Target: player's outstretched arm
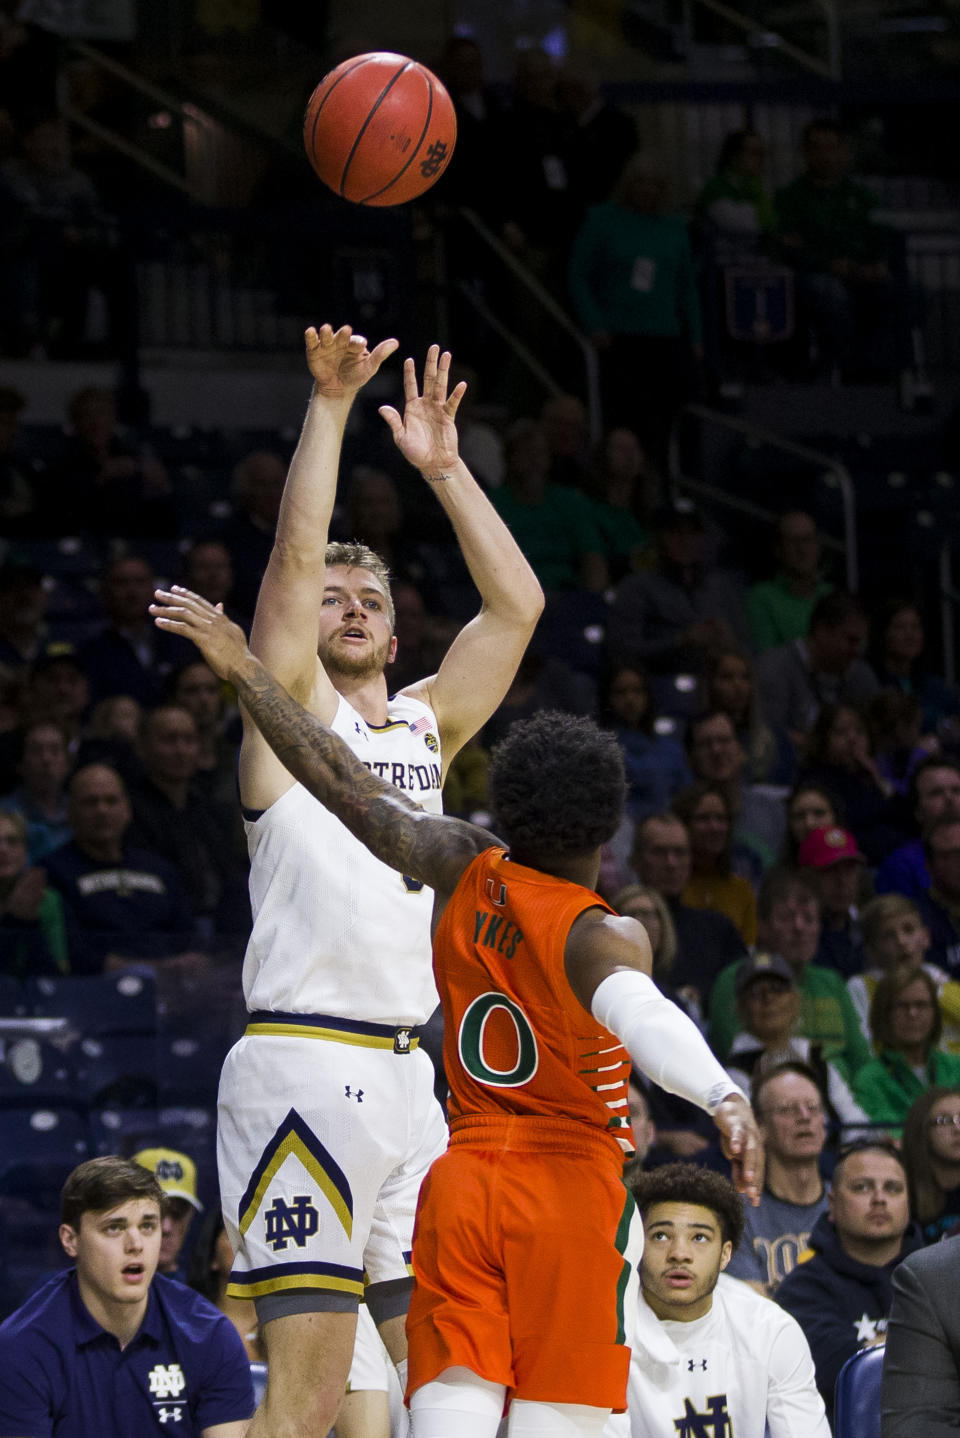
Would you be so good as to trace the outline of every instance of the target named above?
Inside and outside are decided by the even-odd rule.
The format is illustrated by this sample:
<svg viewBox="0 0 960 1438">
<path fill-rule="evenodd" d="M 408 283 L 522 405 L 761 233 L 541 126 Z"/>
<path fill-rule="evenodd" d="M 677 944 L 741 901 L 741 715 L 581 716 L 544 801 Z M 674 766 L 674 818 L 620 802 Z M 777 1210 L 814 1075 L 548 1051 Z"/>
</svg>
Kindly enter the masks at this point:
<svg viewBox="0 0 960 1438">
<path fill-rule="evenodd" d="M 295 695 L 306 702 L 316 677 L 317 618 L 324 587 L 324 555 L 336 492 L 341 445 L 348 414 L 356 395 L 397 347 L 397 340 L 387 338 L 370 351 L 366 340 L 345 325 L 335 330 L 329 324 L 308 328 L 305 334 L 306 358 L 314 383 L 303 428 L 284 486 L 274 545 L 258 598 L 251 635 L 251 648 Z"/>
<path fill-rule="evenodd" d="M 423 373 L 423 388 L 419 389 L 414 361 L 408 358 L 404 365 L 404 413 L 384 405 L 380 410 L 402 455 L 419 470 L 449 517 L 482 602 L 480 613 L 457 635 L 437 674 L 408 690 L 428 702 L 436 713 L 442 736 L 445 765 L 494 712 L 510 686 L 543 607 L 543 593 L 536 578 L 509 531 L 459 456 L 455 416 L 467 386 L 461 382 L 448 394 L 451 355 L 434 344 L 428 352 Z"/>
<path fill-rule="evenodd" d="M 216 674 L 233 685 L 243 706 L 284 766 L 385 864 L 434 888 L 441 897 L 450 894 L 470 860 L 496 841 L 488 832 L 455 818 L 427 814 L 392 785 L 371 772 L 330 729 L 301 706 L 277 683 L 248 648 L 243 631 L 208 601 L 179 586 L 169 591 L 157 590 L 150 609 L 158 626 L 192 640 Z"/>
<path fill-rule="evenodd" d="M 716 1059 L 698 1029 L 679 1007 L 661 994 L 652 981 L 652 958 L 647 933 L 637 920 L 613 916 L 595 908 L 581 915 L 571 928 L 565 952 L 565 968 L 570 985 L 581 1004 L 622 1041 L 634 1063 L 659 1086 L 693 1102 L 710 1113 L 719 1130 L 737 1189 L 754 1203 L 759 1203 L 763 1174 L 763 1145 L 750 1104 Z"/>
<path fill-rule="evenodd" d="M 304 426 L 285 482 L 274 543 L 259 592 L 251 635 L 251 647 L 293 695 L 323 718 L 333 718 L 338 702 L 336 690 L 317 659 L 317 618 L 323 598 L 325 579 L 325 550 L 336 491 L 342 438 L 353 398 L 396 347 L 396 340 L 385 340 L 369 352 L 365 338 L 354 334 L 348 325 L 335 330 L 329 325 L 305 331 L 306 356 L 314 384 Z M 243 803 L 258 809 L 268 808 L 292 783 L 254 725 L 245 719 L 239 773 Z"/>
</svg>

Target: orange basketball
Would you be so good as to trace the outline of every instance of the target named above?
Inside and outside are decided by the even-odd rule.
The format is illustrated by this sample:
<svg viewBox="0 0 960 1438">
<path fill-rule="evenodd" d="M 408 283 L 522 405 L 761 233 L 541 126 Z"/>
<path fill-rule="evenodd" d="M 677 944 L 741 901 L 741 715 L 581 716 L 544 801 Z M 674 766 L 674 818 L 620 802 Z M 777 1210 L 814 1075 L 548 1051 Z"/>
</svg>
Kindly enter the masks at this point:
<svg viewBox="0 0 960 1438">
<path fill-rule="evenodd" d="M 304 143 L 309 160 L 320 179 L 336 193 L 353 202 L 373 206 L 397 205 L 418 197 L 440 177 L 449 162 L 456 139 L 456 116 L 448 91 L 428 68 L 406 57 L 386 52 L 374 52 L 347 59 L 325 76 L 308 100 L 304 123 Z"/>
</svg>

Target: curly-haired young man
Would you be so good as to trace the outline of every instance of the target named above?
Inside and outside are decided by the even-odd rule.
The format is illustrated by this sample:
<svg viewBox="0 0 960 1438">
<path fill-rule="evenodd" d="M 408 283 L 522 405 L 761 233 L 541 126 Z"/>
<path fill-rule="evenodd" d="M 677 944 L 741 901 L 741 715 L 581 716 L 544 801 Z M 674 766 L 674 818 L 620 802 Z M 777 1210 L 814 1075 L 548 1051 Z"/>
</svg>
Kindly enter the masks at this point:
<svg viewBox="0 0 960 1438">
<path fill-rule="evenodd" d="M 674 1163 L 637 1175 L 632 1186 L 645 1229 L 638 1317 L 631 1360 L 627 1414 L 611 1419 L 605 1437 L 658 1438 L 665 1433 L 733 1435 L 743 1438 L 829 1438 L 823 1402 L 817 1390 L 812 1356 L 799 1325 L 744 1283 L 723 1273 L 743 1233 L 743 1207 L 734 1186 L 718 1173 L 692 1164 Z"/>
</svg>

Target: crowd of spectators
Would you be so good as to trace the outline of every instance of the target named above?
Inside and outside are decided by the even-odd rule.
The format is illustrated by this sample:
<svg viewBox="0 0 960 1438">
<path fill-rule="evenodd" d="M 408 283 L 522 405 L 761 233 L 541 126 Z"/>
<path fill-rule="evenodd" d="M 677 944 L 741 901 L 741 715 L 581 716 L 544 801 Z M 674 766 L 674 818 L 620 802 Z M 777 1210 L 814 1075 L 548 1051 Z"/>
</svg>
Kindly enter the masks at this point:
<svg viewBox="0 0 960 1438">
<path fill-rule="evenodd" d="M 576 404 L 522 421 L 504 437 L 504 481 L 491 495 L 542 574 L 548 601 L 544 621 L 500 710 L 453 764 L 446 796 L 449 811 L 487 819 L 487 753 L 517 715 L 548 707 L 593 714 L 619 738 L 628 781 L 627 813 L 603 860 L 601 895 L 650 929 L 657 984 L 699 1024 L 735 1080 L 753 1092 L 769 1149 L 766 1193 L 730 1273 L 749 1261 L 754 1281 L 774 1297 L 809 1242 L 833 1284 L 836 1271 L 889 1306 L 891 1265 L 908 1249 L 902 1232 L 877 1261 L 844 1247 L 843 1204 L 827 1207 L 838 1145 L 858 1135 L 900 1143 L 928 1241 L 949 1230 L 960 1211 L 950 1144 L 960 1068 L 960 770 L 954 728 L 960 697 L 924 664 L 924 612 L 912 598 L 875 609 L 831 583 L 813 516 L 794 507 L 780 517 L 771 579 L 725 568 L 723 531 L 687 498 L 648 499 L 644 462 L 634 431 L 613 431 L 594 462 L 582 439 L 582 411 Z M 122 473 L 112 479 L 81 465 L 80 484 L 132 486 L 140 498 L 74 511 L 76 534 L 44 533 L 49 470 L 61 492 L 84 451 L 66 434 L 61 455 L 32 455 L 30 429 L 16 435 L 9 452 L 36 522 L 22 525 L 0 568 L 0 647 L 5 704 L 0 743 L 0 967 L 15 981 L 154 970 L 169 1023 L 190 1022 L 236 993 L 249 919 L 246 854 L 234 778 L 240 727 L 234 698 L 187 645 L 155 629 L 146 610 L 159 579 L 188 581 L 247 624 L 275 525 L 285 467 L 281 451 L 256 446 L 222 468 L 231 494 L 193 527 L 197 506 L 181 510 L 182 476 L 152 452 L 98 399 Z M 333 532 L 382 544 L 396 565 L 397 632 L 418 672 L 444 650 L 469 608 L 453 545 L 420 533 L 370 421 L 344 480 Z M 682 1101 L 653 1087 L 642 1098 L 655 1139 L 645 1161 L 681 1159 L 723 1167 L 707 1121 Z M 630 545 L 613 546 L 595 496 L 617 470 L 629 476 Z M 133 519 L 153 494 L 167 532 L 146 537 Z M 933 1093 L 946 1105 L 923 1122 L 939 1131 L 907 1139 Z M 863 1334 L 881 1335 L 884 1315 L 871 1309 Z M 910 705 L 904 728 L 882 705 Z M 817 1370 L 829 1404 L 835 1372 Z M 791 1310 L 805 1327 L 803 1296 Z"/>
<path fill-rule="evenodd" d="M 566 284 L 556 242 L 568 246 L 570 295 L 602 355 L 608 432 L 594 455 L 581 400 L 570 394 L 476 436 L 485 486 L 548 593 L 546 615 L 502 707 L 450 769 L 446 809 L 487 822 L 487 753 L 515 718 L 546 707 L 593 714 L 618 736 L 629 784 L 626 818 L 603 858 L 601 896 L 649 929 L 656 981 L 700 1026 L 735 1080 L 751 1091 L 769 1153 L 765 1195 L 728 1270 L 782 1301 L 806 1331 L 828 1405 L 840 1355 L 883 1336 L 896 1261 L 960 1222 L 960 696 L 928 660 L 923 605 L 910 594 L 875 608 L 833 583 L 813 514 L 794 506 L 780 515 L 768 567 L 736 572 L 723 563 L 728 532 L 659 479 L 669 415 L 693 384 L 702 351 L 696 250 L 789 256 L 821 355 L 853 368 L 861 339 L 884 364 L 883 344 L 858 326 L 893 321 L 896 263 L 864 192 L 848 178 L 845 139 L 833 122 L 817 121 L 806 133 L 804 174 L 778 198 L 764 191 L 759 136 L 735 136 L 697 209 L 697 230 L 665 209 L 665 185 L 624 116 L 598 100 L 585 76 L 556 75 L 544 55 L 527 51 L 510 118 L 519 155 L 509 186 L 491 179 L 485 195 L 509 242 L 544 279 Z M 158 581 L 186 582 L 248 627 L 279 511 L 287 458 L 279 439 L 234 451 L 213 439 L 191 471 L 118 419 L 113 393 L 88 387 L 73 395 L 56 445 L 19 426 L 24 397 L 0 390 L 0 512 L 10 544 L 0 567 L 0 974 L 15 980 L 153 969 L 170 1009 L 210 1002 L 212 975 L 235 989 L 250 921 L 245 846 L 234 777 L 240 730 L 234 697 L 185 643 L 155 629 L 147 610 Z M 428 671 L 470 609 L 461 559 L 404 488 L 374 420 L 352 446 L 331 533 L 375 546 L 393 567 L 400 647 L 394 678 Z M 640 1089 L 647 1164 L 672 1157 L 723 1167 L 704 1118 L 668 1093 Z M 505 114 L 484 85 L 474 42 L 459 40 L 445 57 L 461 124 L 460 154 L 480 160 Z M 43 265 L 64 266 L 31 243 L 13 265 L 40 267 L 17 282 L 21 308 L 3 343 L 28 348 L 42 332 L 72 346 L 79 331 L 50 290 Z M 889 1221 L 874 1247 L 856 1208 L 865 1183 L 883 1194 Z M 10 208 L 25 160 L 0 162 L 0 198 Z M 594 146 L 626 164 L 600 176 Z M 872 1146 L 849 1156 L 840 1145 L 866 1134 Z M 448 200 L 462 181 L 455 164 L 445 180 Z M 204 511 L 189 487 L 216 497 Z M 792 1274 L 809 1243 L 816 1256 Z"/>
</svg>

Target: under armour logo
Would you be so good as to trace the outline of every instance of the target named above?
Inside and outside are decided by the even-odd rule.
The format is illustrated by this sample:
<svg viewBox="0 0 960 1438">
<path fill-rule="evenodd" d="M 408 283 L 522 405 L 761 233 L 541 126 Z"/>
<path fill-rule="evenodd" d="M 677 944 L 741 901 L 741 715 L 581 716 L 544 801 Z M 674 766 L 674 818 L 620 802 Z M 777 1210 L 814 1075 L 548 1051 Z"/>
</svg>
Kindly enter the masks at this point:
<svg viewBox="0 0 960 1438">
<path fill-rule="evenodd" d="M 276 1252 L 285 1250 L 290 1241 L 303 1248 L 308 1239 L 318 1231 L 318 1212 L 308 1195 L 296 1195 L 291 1205 L 278 1195 L 271 1208 L 265 1212 L 266 1240 Z"/>
<path fill-rule="evenodd" d="M 703 1371 L 707 1371 L 707 1361 L 705 1358 L 699 1361 L 692 1358 L 688 1359 L 688 1371 L 693 1372 L 698 1365 Z"/>
<path fill-rule="evenodd" d="M 442 141 L 436 141 L 427 149 L 426 156 L 420 165 L 420 172 L 425 177 L 433 176 L 437 174 L 444 164 L 447 156 L 447 144 Z"/>
<path fill-rule="evenodd" d="M 345 1087 L 345 1096 L 348 1098 L 355 1098 L 359 1104 L 363 1101 L 363 1090 L 359 1089 L 354 1092 L 348 1083 Z"/>
<path fill-rule="evenodd" d="M 167 1365 L 156 1365 L 149 1373 L 148 1377 L 150 1394 L 157 1398 L 164 1399 L 169 1397 L 176 1398 L 182 1392 L 185 1386 L 185 1380 L 181 1367 L 177 1362 Z"/>
<path fill-rule="evenodd" d="M 182 1421 L 183 1417 L 183 1412 L 181 1407 L 169 1408 L 163 1407 L 158 1410 L 157 1416 L 160 1423 L 165 1424 L 170 1421 L 178 1423 Z"/>
</svg>

